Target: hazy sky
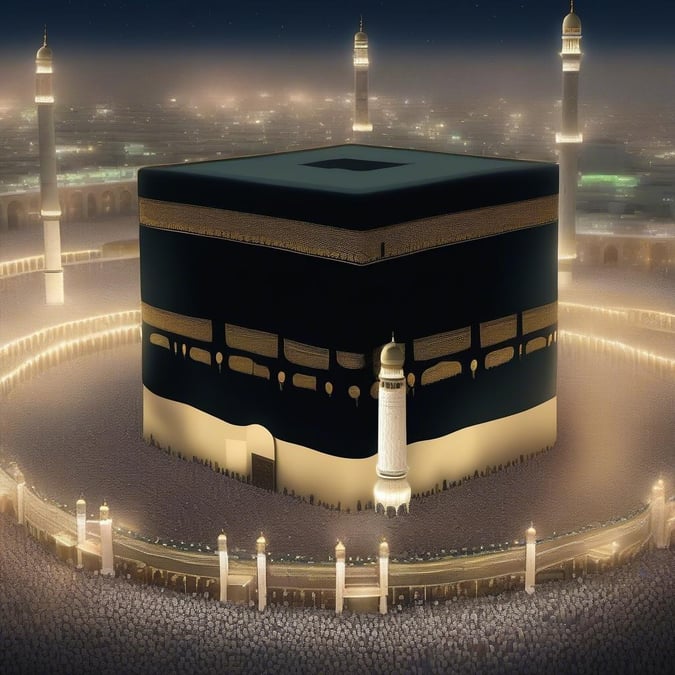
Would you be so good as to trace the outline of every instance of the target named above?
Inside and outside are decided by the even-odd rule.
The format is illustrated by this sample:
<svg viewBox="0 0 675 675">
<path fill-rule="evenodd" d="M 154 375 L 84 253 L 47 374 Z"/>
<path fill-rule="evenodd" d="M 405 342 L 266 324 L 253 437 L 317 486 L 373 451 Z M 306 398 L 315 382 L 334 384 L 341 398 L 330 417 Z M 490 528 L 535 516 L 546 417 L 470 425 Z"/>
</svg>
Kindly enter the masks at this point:
<svg viewBox="0 0 675 675">
<path fill-rule="evenodd" d="M 47 24 L 50 44 L 55 54 L 58 98 L 128 98 L 143 95 L 154 98 L 212 87 L 216 93 L 248 87 L 337 88 L 348 91 L 351 86 L 351 41 L 362 13 L 371 46 L 371 91 L 377 93 L 431 93 L 461 89 L 482 94 L 549 96 L 559 89 L 560 25 L 570 5 L 564 0 L 423 0 L 413 3 L 396 0 L 295 0 L 249 0 L 242 2 L 183 0 L 144 1 L 100 0 L 36 0 L 26 3 L 15 2 L 0 24 L 0 98 L 30 98 L 34 54 L 41 41 L 43 23 Z M 576 9 L 583 23 L 584 77 L 585 95 L 673 98 L 675 0 L 577 0 Z"/>
</svg>

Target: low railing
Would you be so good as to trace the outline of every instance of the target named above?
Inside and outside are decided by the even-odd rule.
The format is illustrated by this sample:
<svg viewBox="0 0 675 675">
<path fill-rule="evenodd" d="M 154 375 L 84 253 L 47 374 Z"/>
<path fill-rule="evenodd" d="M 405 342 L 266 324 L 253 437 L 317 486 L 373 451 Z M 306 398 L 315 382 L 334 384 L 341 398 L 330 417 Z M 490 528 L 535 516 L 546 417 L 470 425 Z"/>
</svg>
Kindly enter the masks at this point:
<svg viewBox="0 0 675 675">
<path fill-rule="evenodd" d="M 45 256 L 42 254 L 27 257 L 4 261 L 0 262 L 0 280 L 6 278 L 32 273 L 44 270 L 45 266 Z M 89 262 L 101 259 L 103 250 L 99 248 L 65 252 L 61 254 L 61 261 L 62 265 L 68 265 L 78 263 Z"/>
<path fill-rule="evenodd" d="M 426 599 L 499 592 L 507 588 L 522 588 L 526 565 L 525 542 L 520 541 L 507 550 L 470 553 L 460 556 L 442 556 L 428 561 L 392 559 L 388 574 L 388 595 L 395 604 L 402 592 L 407 604 L 417 598 Z M 612 566 L 633 556 L 654 541 L 654 528 L 659 526 L 652 509 L 658 498 L 633 513 L 597 526 L 540 540 L 536 544 L 536 570 L 541 579 L 553 570 L 554 579 Z M 153 582 L 158 573 L 162 584 L 169 585 L 170 579 L 180 577 L 186 588 L 199 586 L 200 580 L 208 579 L 216 589 L 219 575 L 218 548 L 215 541 L 212 549 L 199 551 L 180 550 L 138 539 L 118 529 L 114 531 L 114 550 L 117 569 L 130 563 L 145 570 L 144 581 Z M 75 515 L 38 496 L 23 481 L 0 468 L 0 496 L 9 501 L 14 512 L 19 512 L 19 500 L 23 499 L 22 513 L 23 521 L 31 532 L 43 541 L 54 541 L 68 549 L 73 563 L 77 547 L 77 525 Z M 336 582 L 336 566 L 331 552 L 327 552 L 326 560 L 311 564 L 304 562 L 274 562 L 273 556 L 266 554 L 269 563 L 266 568 L 268 602 L 300 593 L 308 602 L 312 595 L 325 605 L 328 597 L 334 602 L 333 592 Z M 229 562 L 229 574 L 236 578 L 256 579 L 256 555 L 252 552 Z M 348 563 L 350 583 L 371 583 L 378 573 L 375 560 L 365 564 Z M 675 499 L 665 502 L 662 498 L 664 541 L 669 542 L 675 527 Z M 90 531 L 87 535 L 90 545 L 81 549 L 91 553 L 98 545 L 98 535 Z"/>
</svg>

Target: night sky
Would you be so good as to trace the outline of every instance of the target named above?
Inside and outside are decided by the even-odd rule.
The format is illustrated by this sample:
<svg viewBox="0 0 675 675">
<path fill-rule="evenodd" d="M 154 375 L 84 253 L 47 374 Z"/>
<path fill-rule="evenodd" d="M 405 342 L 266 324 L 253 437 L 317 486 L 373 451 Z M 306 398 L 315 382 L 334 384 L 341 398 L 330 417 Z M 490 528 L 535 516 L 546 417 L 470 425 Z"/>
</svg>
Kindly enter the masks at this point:
<svg viewBox="0 0 675 675">
<path fill-rule="evenodd" d="M 102 0 L 37 0 L 30 2 L 14 2 L 4 16 L 0 33 L 0 42 L 5 50 L 25 46 L 39 40 L 42 23 L 46 23 L 56 42 L 72 47 L 117 46 L 121 48 L 154 47 L 188 48 L 220 45 L 226 49 L 251 47 L 285 51 L 298 49 L 304 44 L 334 48 L 342 44 L 357 27 L 359 15 L 363 14 L 367 30 L 382 46 L 418 48 L 429 44 L 448 48 L 458 45 L 504 46 L 511 48 L 543 45 L 558 33 L 559 24 L 570 5 L 564 0 L 422 0 L 418 2 L 395 0 L 295 0 L 247 0 L 243 2 L 221 2 L 193 0 Z M 675 4 L 670 0 L 577 0 L 576 10 L 584 22 L 588 38 L 598 45 L 608 46 L 620 44 L 628 48 L 673 44 L 672 31 L 675 24 Z"/>
<path fill-rule="evenodd" d="M 349 87 L 352 39 L 362 13 L 370 41 L 373 91 L 433 89 L 484 85 L 484 91 L 502 87 L 502 94 L 530 87 L 548 97 L 559 82 L 560 25 L 570 6 L 566 0 L 421 0 L 415 3 L 398 0 L 248 0 L 244 2 L 185 0 L 55 0 L 37 0 L 30 2 L 15 2 L 0 22 L 0 97 L 29 97 L 27 74 L 41 41 L 43 23 L 47 23 L 50 45 L 54 49 L 61 91 L 72 97 L 81 91 L 96 96 L 162 95 L 170 89 L 207 87 L 265 86 L 271 82 L 313 88 L 319 85 Z M 662 97 L 673 91 L 673 27 L 675 23 L 674 0 L 577 0 L 576 9 L 582 21 L 587 96 L 600 87 L 619 95 L 623 89 L 637 96 L 658 92 Z"/>
</svg>

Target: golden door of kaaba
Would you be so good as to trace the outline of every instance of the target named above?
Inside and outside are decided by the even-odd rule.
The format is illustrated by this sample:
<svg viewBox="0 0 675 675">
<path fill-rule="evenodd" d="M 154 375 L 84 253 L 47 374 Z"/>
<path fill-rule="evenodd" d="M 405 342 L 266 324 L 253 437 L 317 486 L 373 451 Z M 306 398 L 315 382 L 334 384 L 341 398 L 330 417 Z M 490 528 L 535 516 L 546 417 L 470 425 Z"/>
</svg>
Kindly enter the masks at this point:
<svg viewBox="0 0 675 675">
<path fill-rule="evenodd" d="M 275 461 L 251 452 L 251 457 L 252 477 L 251 481 L 254 486 L 274 491 L 276 487 L 275 474 Z"/>
</svg>

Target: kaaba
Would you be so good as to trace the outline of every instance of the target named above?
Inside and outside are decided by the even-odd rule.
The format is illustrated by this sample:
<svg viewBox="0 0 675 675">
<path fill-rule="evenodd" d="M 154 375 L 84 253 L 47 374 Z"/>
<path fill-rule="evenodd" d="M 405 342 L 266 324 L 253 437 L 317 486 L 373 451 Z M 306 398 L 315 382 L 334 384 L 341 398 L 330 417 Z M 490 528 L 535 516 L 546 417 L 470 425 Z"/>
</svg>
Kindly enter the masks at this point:
<svg viewBox="0 0 675 675">
<path fill-rule="evenodd" d="M 545 163 L 361 145 L 341 145 L 293 152 L 144 168 L 138 174 L 142 317 L 143 434 L 152 443 L 249 480 L 252 484 L 351 508 L 372 496 L 377 450 L 377 377 L 381 347 L 394 337 L 406 353 L 408 478 L 414 494 L 436 490 L 440 485 L 552 446 L 556 436 L 557 250 L 558 167 Z"/>
</svg>

